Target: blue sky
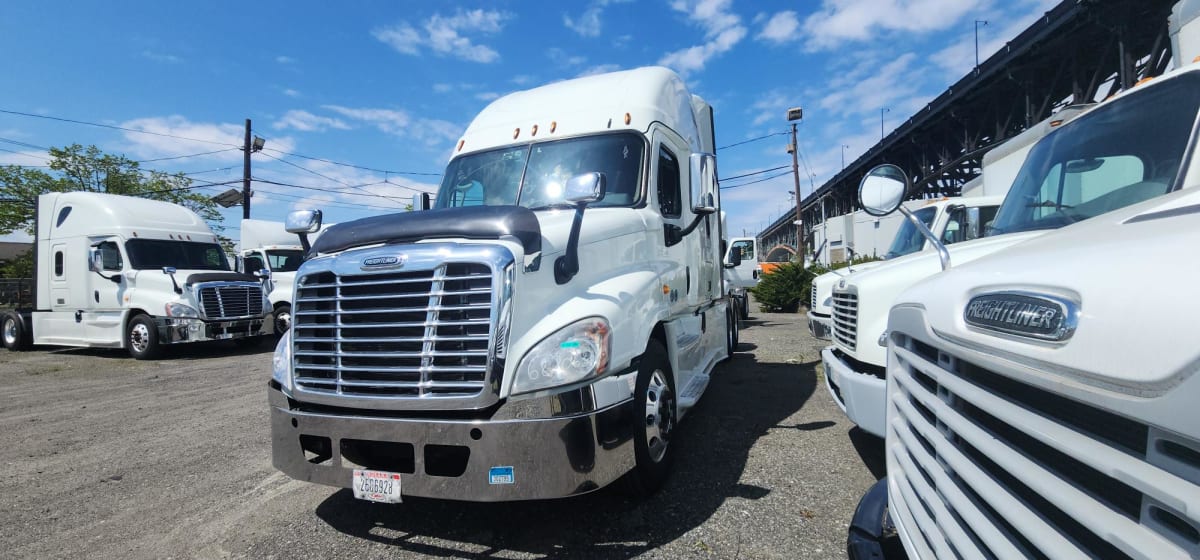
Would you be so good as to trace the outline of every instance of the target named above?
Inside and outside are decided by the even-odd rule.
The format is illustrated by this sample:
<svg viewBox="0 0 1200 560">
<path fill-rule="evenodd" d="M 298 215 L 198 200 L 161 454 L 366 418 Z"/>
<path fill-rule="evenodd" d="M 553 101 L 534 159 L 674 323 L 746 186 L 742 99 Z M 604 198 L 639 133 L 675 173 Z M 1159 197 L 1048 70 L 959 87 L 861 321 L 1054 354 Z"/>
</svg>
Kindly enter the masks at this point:
<svg viewBox="0 0 1200 560">
<path fill-rule="evenodd" d="M 497 95 L 591 73 L 659 64 L 673 68 L 715 108 L 718 147 L 787 131 L 786 108 L 801 105 L 806 113 L 800 127 L 802 193 L 806 196 L 841 168 L 880 139 L 880 116 L 889 132 L 970 70 L 975 58 L 975 19 L 989 22 L 979 32 L 981 57 L 989 56 L 1057 2 L 1050 0 L 810 0 L 799 1 L 675 0 L 595 0 L 580 2 L 311 2 L 77 2 L 69 4 L 9 0 L 0 15 L 1 110 L 91 122 L 185 138 L 176 138 L 0 113 L 0 164 L 45 165 L 45 153 L 27 146 L 93 145 L 144 162 L 146 168 L 192 173 L 196 183 L 240 180 L 241 146 L 244 118 L 267 140 L 266 151 L 254 155 L 254 177 L 295 186 L 255 184 L 254 218 L 281 220 L 292 207 L 322 207 L 331 223 L 387 212 L 410 199 L 413 188 L 434 190 L 453 145 L 474 115 Z M 719 174 L 725 178 L 782 166 L 787 168 L 722 183 L 730 235 L 753 234 L 794 205 L 786 135 L 778 135 L 718 150 Z M 225 210 L 227 234 L 236 239 L 241 208 Z M 241 184 L 197 189 L 213 194 Z"/>
</svg>

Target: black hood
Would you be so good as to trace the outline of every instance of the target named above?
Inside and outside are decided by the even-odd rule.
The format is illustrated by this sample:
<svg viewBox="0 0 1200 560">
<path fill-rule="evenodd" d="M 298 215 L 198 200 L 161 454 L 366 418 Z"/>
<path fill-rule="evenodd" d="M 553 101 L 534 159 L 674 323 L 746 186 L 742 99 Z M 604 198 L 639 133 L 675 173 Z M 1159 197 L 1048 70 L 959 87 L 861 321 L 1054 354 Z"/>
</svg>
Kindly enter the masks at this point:
<svg viewBox="0 0 1200 560">
<path fill-rule="evenodd" d="M 333 253 L 356 247 L 380 243 L 410 242 L 433 238 L 502 239 L 514 239 L 522 245 L 527 256 L 541 251 L 541 233 L 538 220 L 531 210 L 520 206 L 472 206 L 400 213 L 372 217 L 337 224 L 324 231 L 313 245 L 310 255 Z"/>
</svg>

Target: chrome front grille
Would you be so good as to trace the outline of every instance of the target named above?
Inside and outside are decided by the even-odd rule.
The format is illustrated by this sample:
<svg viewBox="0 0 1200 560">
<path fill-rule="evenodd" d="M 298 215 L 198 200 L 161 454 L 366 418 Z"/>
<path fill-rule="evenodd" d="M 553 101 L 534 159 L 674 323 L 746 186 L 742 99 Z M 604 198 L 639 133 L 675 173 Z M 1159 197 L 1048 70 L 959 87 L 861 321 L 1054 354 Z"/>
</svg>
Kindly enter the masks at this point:
<svg viewBox="0 0 1200 560">
<path fill-rule="evenodd" d="M 835 340 L 849 350 L 856 350 L 857 332 L 858 298 L 856 293 L 840 292 L 834 291 L 832 298 L 832 312 L 833 332 Z"/>
<path fill-rule="evenodd" d="M 811 286 L 811 301 L 809 306 L 810 310 L 815 310 L 817 306 L 817 286 L 815 282 Z"/>
<path fill-rule="evenodd" d="M 919 556 L 955 558 L 1075 557 L 1084 558 L 1157 558 L 1196 557 L 1200 552 L 1200 516 L 1193 506 L 1200 501 L 1200 444 L 1130 418 L 1017 381 L 902 333 L 894 334 L 889 366 L 887 449 L 892 492 L 891 514 L 906 528 Z"/>
<path fill-rule="evenodd" d="M 492 268 L 487 264 L 449 263 L 422 270 L 340 275 L 333 271 L 314 272 L 297 279 L 293 315 L 293 345 L 294 381 L 298 390 L 338 396 L 416 399 L 431 397 L 477 397 L 489 382 L 489 354 L 496 310 Z"/>
<path fill-rule="evenodd" d="M 264 313 L 262 287 L 258 284 L 201 284 L 195 289 L 204 319 L 225 320 L 260 316 Z"/>
</svg>

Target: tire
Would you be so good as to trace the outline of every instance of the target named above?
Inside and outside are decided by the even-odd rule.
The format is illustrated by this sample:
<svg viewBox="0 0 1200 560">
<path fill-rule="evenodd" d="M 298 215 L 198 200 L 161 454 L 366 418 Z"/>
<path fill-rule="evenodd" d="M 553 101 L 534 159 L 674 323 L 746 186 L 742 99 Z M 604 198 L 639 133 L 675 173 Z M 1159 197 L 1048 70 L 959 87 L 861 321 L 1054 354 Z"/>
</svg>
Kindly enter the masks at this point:
<svg viewBox="0 0 1200 560">
<path fill-rule="evenodd" d="M 274 332 L 280 335 L 285 334 L 290 327 L 292 320 L 291 309 L 290 304 L 282 303 L 276 307 L 272 315 Z"/>
<path fill-rule="evenodd" d="M 731 308 L 727 313 L 727 334 L 726 338 L 728 355 L 727 359 L 731 359 L 739 346 L 739 323 L 738 312 Z"/>
<path fill-rule="evenodd" d="M 743 297 L 742 296 L 739 307 L 740 318 L 744 320 L 749 318 L 749 295 L 747 295 Z"/>
<path fill-rule="evenodd" d="M 125 334 L 125 347 L 133 358 L 139 360 L 147 360 L 157 358 L 161 352 L 162 347 L 159 341 L 157 325 L 148 315 L 137 315 L 130 320 L 127 326 Z"/>
<path fill-rule="evenodd" d="M 662 486 L 670 473 L 674 457 L 673 448 L 670 444 L 676 421 L 676 405 L 674 381 L 666 351 L 658 341 L 650 340 L 640 361 L 635 386 L 635 408 L 633 432 L 636 465 L 624 479 L 627 492 L 637 498 L 646 498 L 656 493 Z"/>
<path fill-rule="evenodd" d="M 0 341 L 7 350 L 12 351 L 22 351 L 28 349 L 29 335 L 24 324 L 16 313 L 6 313 L 0 316 Z"/>
</svg>

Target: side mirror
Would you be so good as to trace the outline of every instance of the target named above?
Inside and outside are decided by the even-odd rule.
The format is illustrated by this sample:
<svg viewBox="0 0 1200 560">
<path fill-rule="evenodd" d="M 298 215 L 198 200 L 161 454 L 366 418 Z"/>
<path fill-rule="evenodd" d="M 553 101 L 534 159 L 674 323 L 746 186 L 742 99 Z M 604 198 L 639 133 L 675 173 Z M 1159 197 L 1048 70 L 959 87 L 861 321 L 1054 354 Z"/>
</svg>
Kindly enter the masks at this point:
<svg viewBox="0 0 1200 560">
<path fill-rule="evenodd" d="M 263 268 L 254 272 L 253 275 L 261 279 L 270 279 L 272 275 L 270 269 Z"/>
<path fill-rule="evenodd" d="M 319 210 L 296 210 L 288 214 L 285 224 L 285 228 L 289 233 L 300 234 L 311 234 L 319 231 L 322 223 L 322 212 Z"/>
<path fill-rule="evenodd" d="M 166 266 L 162 268 L 163 273 L 167 275 L 174 275 L 177 271 L 176 267 Z"/>
<path fill-rule="evenodd" d="M 715 213 L 717 210 L 713 195 L 710 193 L 706 193 L 701 196 L 699 200 L 693 204 L 693 212 L 699 215 L 706 215 Z"/>
<path fill-rule="evenodd" d="M 564 199 L 575 204 L 589 204 L 603 199 L 606 193 L 606 178 L 604 174 L 599 172 L 591 172 L 574 176 L 567 181 L 564 187 Z"/>
<path fill-rule="evenodd" d="M 430 194 L 426 192 L 420 192 L 413 195 L 412 208 L 413 211 L 418 211 L 429 210 L 432 206 Z"/>
<path fill-rule="evenodd" d="M 90 249 L 88 265 L 89 271 L 99 273 L 103 270 L 103 260 L 102 255 L 98 247 L 93 247 Z"/>
<path fill-rule="evenodd" d="M 740 247 L 734 247 L 729 253 L 726 261 L 724 264 L 725 268 L 737 268 L 742 262 L 742 252 Z"/>
<path fill-rule="evenodd" d="M 858 197 L 860 205 L 864 211 L 873 216 L 885 216 L 894 212 L 899 208 L 909 187 L 909 179 L 902 169 L 892 164 L 885 164 L 874 168 L 865 175 L 859 186 Z"/>
</svg>

